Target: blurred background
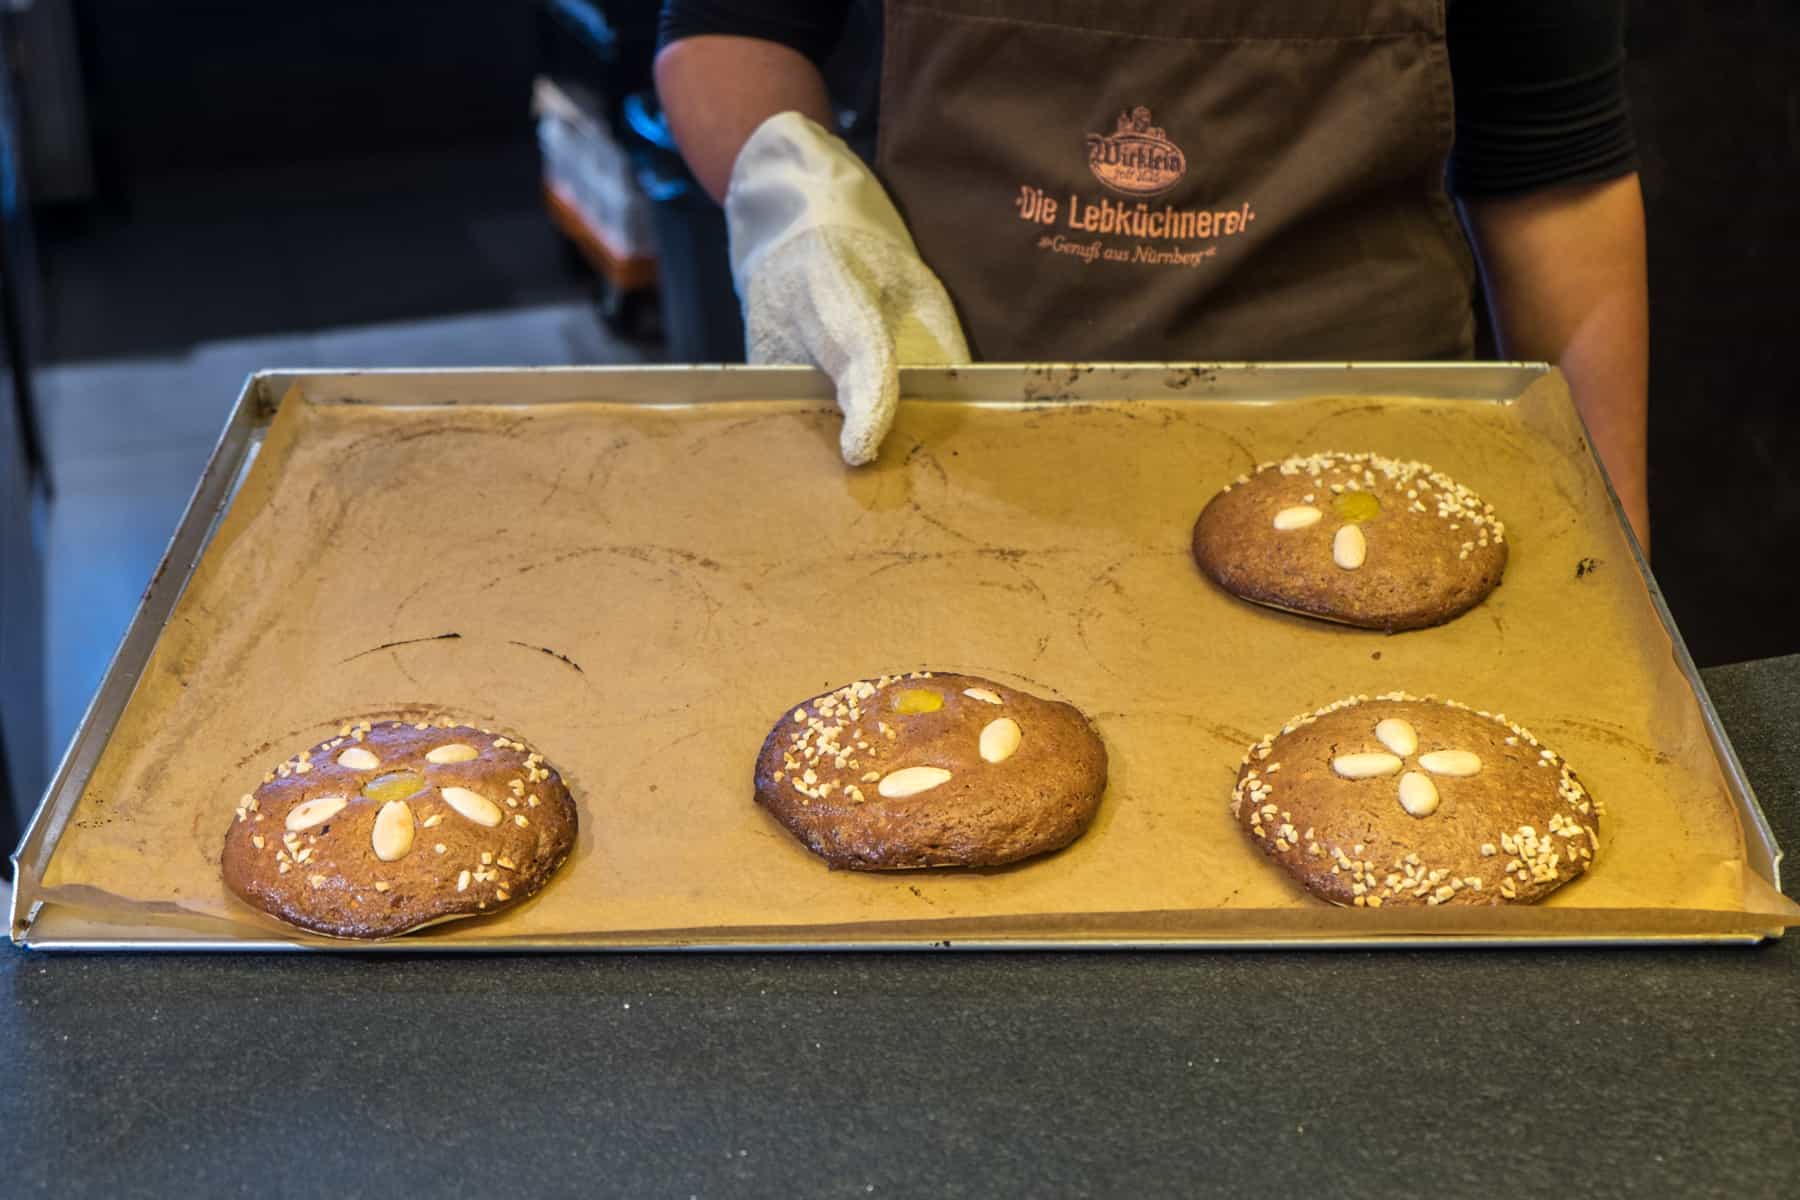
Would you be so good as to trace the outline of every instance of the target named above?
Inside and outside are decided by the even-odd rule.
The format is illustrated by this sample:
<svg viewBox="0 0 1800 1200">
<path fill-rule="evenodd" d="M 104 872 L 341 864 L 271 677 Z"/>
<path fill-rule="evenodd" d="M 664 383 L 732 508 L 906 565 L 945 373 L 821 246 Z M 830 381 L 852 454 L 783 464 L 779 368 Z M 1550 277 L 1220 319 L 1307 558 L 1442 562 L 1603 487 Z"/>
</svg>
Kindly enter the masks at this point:
<svg viewBox="0 0 1800 1200">
<path fill-rule="evenodd" d="M 607 0 L 318 0 L 299 6 L 226 0 L 0 0 L 0 844 L 12 847 L 103 674 L 247 373 L 267 367 L 515 365 L 742 360 L 742 340 L 719 212 L 690 181 L 664 130 L 649 80 L 658 5 Z M 1790 580 L 1800 551 L 1800 391 L 1793 284 L 1799 278 L 1800 6 L 1781 0 L 1640 0 L 1632 6 L 1629 77 L 1649 219 L 1652 338 L 1651 486 L 1657 576 L 1696 660 L 1709 666 L 1800 651 Z M 851 120 L 873 78 L 868 31 L 853 26 L 829 73 Z"/>
</svg>

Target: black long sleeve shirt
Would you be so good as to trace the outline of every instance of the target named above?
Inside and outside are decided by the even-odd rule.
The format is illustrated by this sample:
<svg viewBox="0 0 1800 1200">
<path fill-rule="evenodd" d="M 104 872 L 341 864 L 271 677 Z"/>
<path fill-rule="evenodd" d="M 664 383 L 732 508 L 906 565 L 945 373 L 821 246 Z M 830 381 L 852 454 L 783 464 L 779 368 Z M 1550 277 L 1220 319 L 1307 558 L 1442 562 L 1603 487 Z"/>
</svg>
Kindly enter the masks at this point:
<svg viewBox="0 0 1800 1200">
<path fill-rule="evenodd" d="M 1630 173 L 1637 168 L 1636 149 L 1623 85 L 1625 0 L 1448 0 L 1447 37 L 1455 105 L 1455 138 L 1445 180 L 1452 195 L 1495 198 L 1565 184 L 1601 181 Z M 697 34 L 725 34 L 759 38 L 787 45 L 823 67 L 842 37 L 855 0 L 665 0 L 660 37 L 664 44 Z"/>
</svg>

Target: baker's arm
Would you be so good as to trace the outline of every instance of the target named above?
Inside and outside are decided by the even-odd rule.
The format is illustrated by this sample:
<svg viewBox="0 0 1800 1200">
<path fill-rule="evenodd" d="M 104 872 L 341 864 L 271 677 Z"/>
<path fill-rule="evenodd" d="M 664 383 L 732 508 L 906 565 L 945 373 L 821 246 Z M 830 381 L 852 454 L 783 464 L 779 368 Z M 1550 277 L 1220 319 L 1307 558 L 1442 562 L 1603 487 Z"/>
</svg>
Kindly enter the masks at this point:
<svg viewBox="0 0 1800 1200">
<path fill-rule="evenodd" d="M 1454 95 L 1455 139 L 1446 180 L 1458 198 L 1479 258 L 1501 350 L 1511 357 L 1552 361 L 1561 366 L 1639 539 L 1648 550 L 1645 450 L 1647 347 L 1644 223 L 1634 140 L 1624 84 L 1626 0 L 1510 0 L 1503 4 L 1455 0 L 1446 8 L 1448 46 Z"/>
<path fill-rule="evenodd" d="M 967 362 L 968 350 L 953 306 L 941 283 L 922 260 L 899 214 L 876 176 L 837 135 L 822 74 L 804 46 L 817 47 L 840 5 L 783 0 L 777 24 L 792 35 L 800 25 L 813 32 L 791 44 L 773 37 L 716 32 L 724 21 L 755 32 L 769 23 L 768 12 L 742 13 L 732 4 L 698 5 L 664 8 L 664 46 L 655 62 L 659 96 L 690 169 L 725 210 L 733 279 L 744 309 L 747 352 L 752 363 L 811 363 L 830 375 L 844 419 L 838 442 L 847 464 L 873 462 L 896 416 L 899 364 Z"/>
<path fill-rule="evenodd" d="M 734 163 L 750 135 L 767 119 L 781 112 L 796 111 L 827 129 L 836 127 L 824 81 L 818 67 L 802 53 L 786 45 L 760 38 L 724 35 L 688 36 L 664 46 L 655 59 L 655 76 L 660 101 L 684 157 L 701 184 L 715 200 L 723 203 Z"/>
<path fill-rule="evenodd" d="M 1511 358 L 1554 362 L 1563 370 L 1594 443 L 1646 554 L 1650 546 L 1646 461 L 1648 330 L 1644 219 L 1639 179 L 1635 173 L 1598 183 L 1569 184 L 1514 196 L 1464 200 L 1463 209 L 1480 263 L 1502 353 Z"/>
</svg>

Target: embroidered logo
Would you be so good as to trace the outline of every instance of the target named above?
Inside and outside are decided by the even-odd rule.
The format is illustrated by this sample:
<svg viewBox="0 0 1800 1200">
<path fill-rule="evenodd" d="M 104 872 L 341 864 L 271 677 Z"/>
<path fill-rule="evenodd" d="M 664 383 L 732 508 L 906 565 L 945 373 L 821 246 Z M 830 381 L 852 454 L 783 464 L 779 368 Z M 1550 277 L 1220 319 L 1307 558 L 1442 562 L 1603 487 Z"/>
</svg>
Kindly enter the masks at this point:
<svg viewBox="0 0 1800 1200">
<path fill-rule="evenodd" d="M 1083 265 L 1098 262 L 1201 268 L 1218 256 L 1222 240 L 1246 234 L 1258 215 L 1248 199 L 1229 207 L 1219 200 L 1205 206 L 1178 204 L 1165 195 L 1186 177 L 1188 164 L 1184 153 L 1153 120 L 1150 109 L 1140 106 L 1118 115 L 1112 133 L 1086 133 L 1087 162 L 1094 177 L 1112 194 L 1082 192 L 1078 187 L 1021 183 L 1011 203 L 1019 220 L 1037 228 L 1035 245 L 1038 250 L 1079 260 Z M 1079 173 L 1071 158 L 1067 168 Z"/>
<path fill-rule="evenodd" d="M 1168 190 L 1182 179 L 1188 169 L 1185 154 L 1167 135 L 1163 129 L 1152 124 L 1151 112 L 1147 107 L 1139 106 L 1118 116 L 1114 131 L 1109 134 L 1087 133 L 1086 138 L 1090 169 L 1103 185 L 1125 195 L 1141 197 L 1153 196 Z"/>
</svg>

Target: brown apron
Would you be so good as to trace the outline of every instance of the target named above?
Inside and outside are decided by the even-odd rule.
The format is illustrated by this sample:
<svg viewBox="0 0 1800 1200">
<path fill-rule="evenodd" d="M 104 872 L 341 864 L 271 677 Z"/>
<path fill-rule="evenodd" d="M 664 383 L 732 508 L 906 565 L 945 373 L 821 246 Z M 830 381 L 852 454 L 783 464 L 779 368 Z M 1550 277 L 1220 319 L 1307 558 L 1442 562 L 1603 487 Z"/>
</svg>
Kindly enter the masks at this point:
<svg viewBox="0 0 1800 1200">
<path fill-rule="evenodd" d="M 1411 360 L 1470 356 L 1473 344 L 1473 262 L 1443 184 L 1454 123 L 1442 0 L 1158 0 L 888 0 L 877 168 L 922 252 L 955 301 L 975 357 L 991 360 Z"/>
</svg>

